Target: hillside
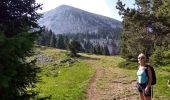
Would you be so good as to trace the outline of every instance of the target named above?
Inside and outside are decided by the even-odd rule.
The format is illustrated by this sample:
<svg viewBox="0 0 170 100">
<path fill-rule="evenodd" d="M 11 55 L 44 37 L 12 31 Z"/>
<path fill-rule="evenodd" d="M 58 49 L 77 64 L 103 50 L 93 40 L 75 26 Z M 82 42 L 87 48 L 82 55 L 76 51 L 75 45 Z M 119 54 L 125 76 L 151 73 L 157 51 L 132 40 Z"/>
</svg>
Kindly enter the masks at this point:
<svg viewBox="0 0 170 100">
<path fill-rule="evenodd" d="M 118 56 L 102 56 L 82 54 L 80 58 L 71 58 L 67 56 L 68 51 L 50 48 L 44 47 L 40 48 L 36 49 L 38 55 L 36 56 L 37 60 L 37 65 L 41 67 L 42 71 L 40 74 L 42 81 L 38 83 L 36 89 L 40 91 L 40 94 L 36 98 L 44 97 L 51 98 L 51 100 L 59 100 L 63 99 L 76 100 L 93 100 L 91 99 L 99 100 L 103 99 L 122 100 L 126 99 L 131 100 L 139 100 L 135 84 L 136 82 L 136 70 L 130 70 L 117 67 L 119 62 L 124 60 Z M 168 66 L 157 69 L 156 67 L 157 83 L 154 87 L 154 100 L 169 100 L 170 98 L 169 92 L 170 90 L 166 83 L 169 78 L 170 78 L 169 73 L 170 70 Z"/>
<path fill-rule="evenodd" d="M 39 21 L 39 24 L 43 26 L 43 25 L 47 27 L 52 30 L 55 34 L 72 33 L 83 33 L 87 32 L 91 33 L 93 32 L 97 33 L 100 30 L 104 30 L 102 29 L 109 30 L 118 29 L 122 28 L 121 22 L 117 20 L 103 16 L 91 13 L 77 8 L 65 5 L 61 5 L 61 6 L 55 8 L 55 9 L 48 11 L 44 13 L 43 18 L 42 17 Z M 114 33 L 117 34 L 119 33 Z"/>
</svg>

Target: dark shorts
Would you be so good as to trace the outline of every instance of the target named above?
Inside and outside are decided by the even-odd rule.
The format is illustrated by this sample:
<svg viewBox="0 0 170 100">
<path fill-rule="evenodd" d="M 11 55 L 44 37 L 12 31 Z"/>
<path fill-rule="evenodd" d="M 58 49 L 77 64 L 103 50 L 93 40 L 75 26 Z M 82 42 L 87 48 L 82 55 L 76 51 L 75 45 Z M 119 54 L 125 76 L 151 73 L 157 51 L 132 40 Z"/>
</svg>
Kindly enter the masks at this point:
<svg viewBox="0 0 170 100">
<path fill-rule="evenodd" d="M 141 94 L 141 92 L 144 93 L 144 96 L 151 96 L 151 88 L 149 88 L 149 91 L 147 95 L 144 91 L 147 85 L 146 83 L 142 84 L 138 83 L 138 90 Z"/>
</svg>

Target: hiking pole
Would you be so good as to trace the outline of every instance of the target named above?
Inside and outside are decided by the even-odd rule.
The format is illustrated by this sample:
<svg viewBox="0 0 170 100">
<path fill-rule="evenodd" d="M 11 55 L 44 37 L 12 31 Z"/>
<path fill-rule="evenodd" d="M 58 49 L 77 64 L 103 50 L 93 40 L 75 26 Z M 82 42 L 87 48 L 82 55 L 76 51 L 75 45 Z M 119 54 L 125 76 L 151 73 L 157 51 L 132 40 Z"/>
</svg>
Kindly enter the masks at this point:
<svg viewBox="0 0 170 100">
<path fill-rule="evenodd" d="M 153 99 L 153 86 L 151 86 L 151 91 L 152 95 L 151 93 Z"/>
</svg>

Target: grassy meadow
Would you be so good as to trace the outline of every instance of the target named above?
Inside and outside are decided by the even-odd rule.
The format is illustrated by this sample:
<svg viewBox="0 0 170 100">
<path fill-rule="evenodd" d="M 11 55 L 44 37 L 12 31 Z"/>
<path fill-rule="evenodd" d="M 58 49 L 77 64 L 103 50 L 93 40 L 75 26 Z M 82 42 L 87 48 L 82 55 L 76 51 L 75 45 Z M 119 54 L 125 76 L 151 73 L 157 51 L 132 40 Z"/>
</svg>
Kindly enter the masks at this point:
<svg viewBox="0 0 170 100">
<path fill-rule="evenodd" d="M 41 49 L 37 49 L 37 52 L 39 52 L 39 55 L 43 55 L 43 59 L 48 57 L 49 61 L 45 62 L 41 59 L 43 61 L 38 61 L 37 65 L 41 67 L 42 70 L 40 74 L 38 75 L 41 77 L 41 81 L 37 84 L 37 88 L 36 89 L 40 92 L 38 96 L 38 98 L 45 97 L 51 97 L 52 100 L 84 100 L 85 98 L 86 87 L 87 87 L 90 77 L 94 74 L 94 70 L 83 61 L 82 60 L 74 59 L 71 58 L 67 56 L 67 51 L 48 48 L 42 47 Z M 72 59 L 72 61 L 76 61 L 72 64 L 68 63 L 60 63 L 61 59 L 62 61 L 64 59 Z"/>
<path fill-rule="evenodd" d="M 122 74 L 125 74 L 134 79 L 136 79 L 136 70 L 120 68 L 116 66 L 121 62 L 125 60 L 118 56 L 109 56 L 91 55 L 80 53 L 81 57 L 77 59 L 78 58 L 70 58 L 68 55 L 67 57 L 68 51 L 51 48 L 45 47 L 41 47 L 36 49 L 37 54 L 36 59 L 37 57 L 37 64 L 41 69 L 41 73 L 39 73 L 40 78 L 41 76 L 41 81 L 37 83 L 37 87 L 35 89 L 39 91 L 40 92 L 38 96 L 34 99 L 42 98 L 43 97 L 48 97 L 52 99 L 50 100 L 85 100 L 86 98 L 86 91 L 88 87 L 89 82 L 91 78 L 95 73 L 95 69 L 94 66 L 96 67 L 113 68 L 111 67 L 117 68 L 118 72 Z M 155 68 L 157 77 L 157 83 L 154 87 L 154 98 L 155 100 L 159 100 L 160 98 L 164 98 L 161 100 L 170 100 L 170 87 L 167 86 L 167 80 L 170 79 L 170 66 L 161 66 L 157 68 Z M 66 59 L 70 59 L 70 63 L 69 61 L 63 63 L 62 61 Z M 87 63 L 87 60 L 89 60 L 89 63 Z"/>
</svg>

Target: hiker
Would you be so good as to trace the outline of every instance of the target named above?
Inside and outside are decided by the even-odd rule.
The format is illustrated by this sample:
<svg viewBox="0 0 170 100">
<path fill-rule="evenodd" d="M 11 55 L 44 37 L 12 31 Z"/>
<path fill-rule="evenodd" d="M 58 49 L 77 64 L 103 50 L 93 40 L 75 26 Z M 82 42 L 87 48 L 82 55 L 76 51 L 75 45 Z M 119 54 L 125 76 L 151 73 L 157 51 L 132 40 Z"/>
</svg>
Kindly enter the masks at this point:
<svg viewBox="0 0 170 100">
<path fill-rule="evenodd" d="M 151 87 L 152 77 L 152 73 L 150 67 L 146 67 L 145 60 L 146 60 L 146 56 L 142 53 L 138 55 L 138 61 L 139 65 L 137 73 L 138 81 L 137 80 L 137 85 L 140 97 L 141 100 L 151 100 Z"/>
</svg>

